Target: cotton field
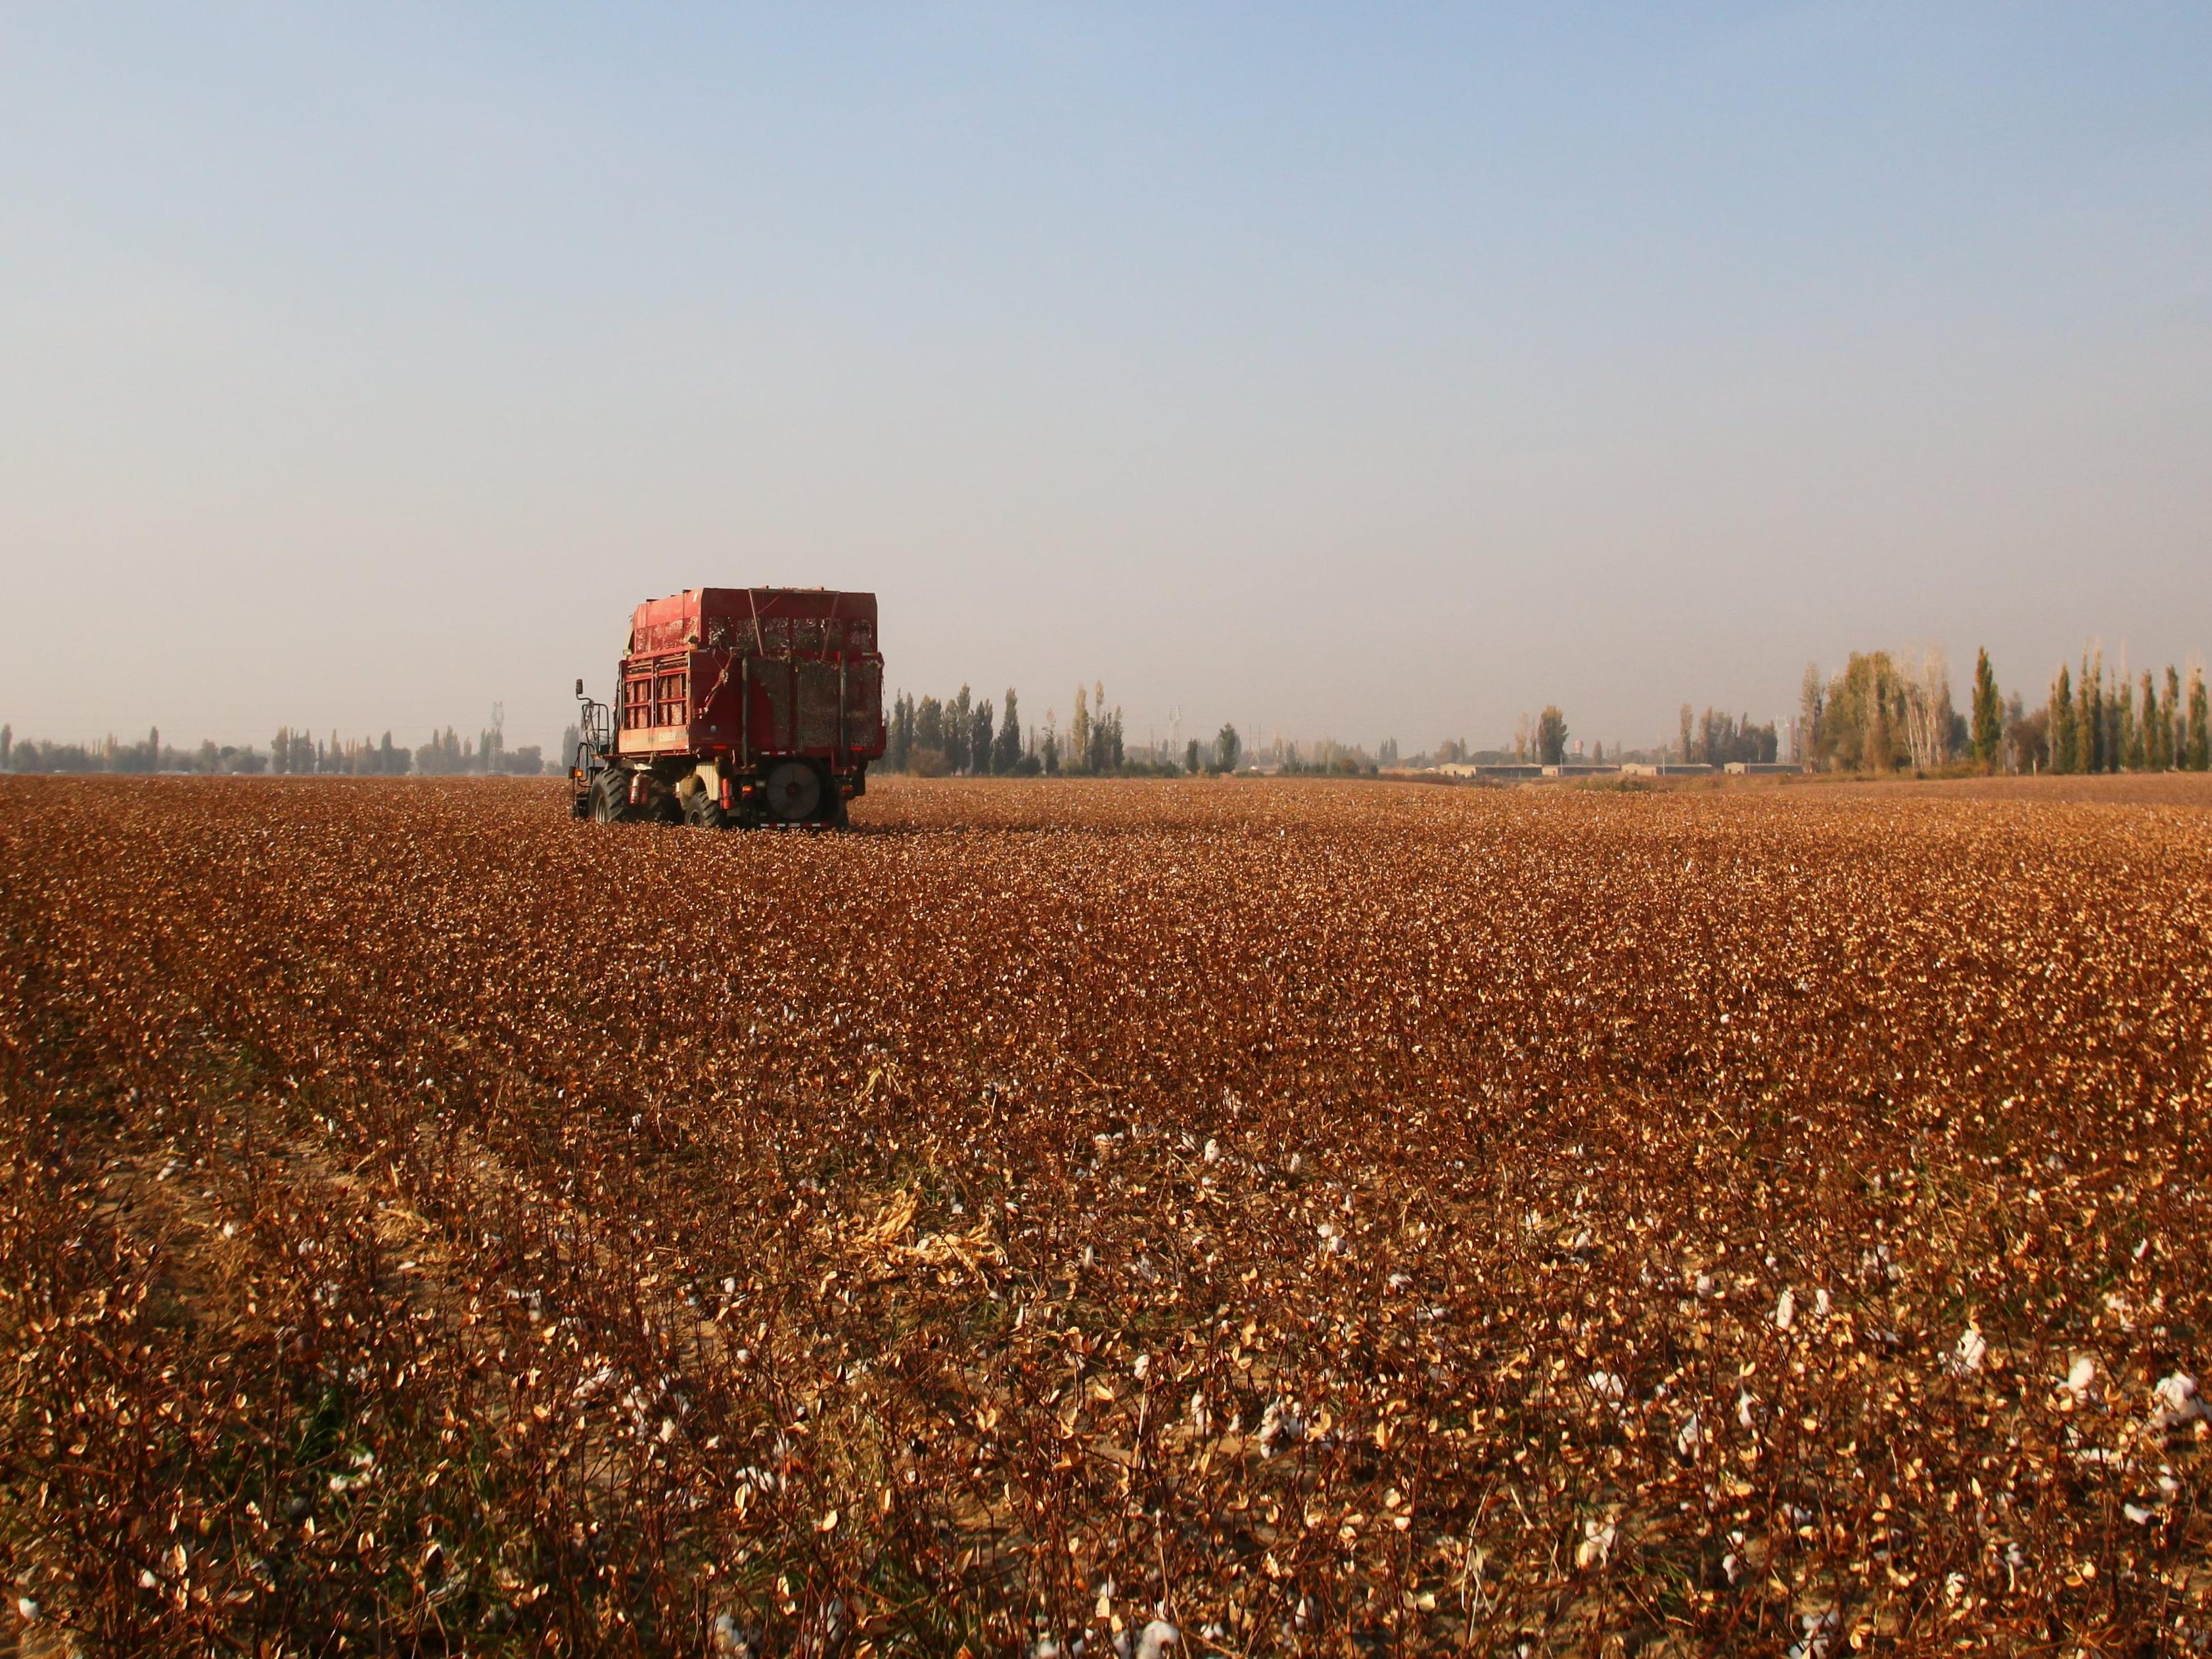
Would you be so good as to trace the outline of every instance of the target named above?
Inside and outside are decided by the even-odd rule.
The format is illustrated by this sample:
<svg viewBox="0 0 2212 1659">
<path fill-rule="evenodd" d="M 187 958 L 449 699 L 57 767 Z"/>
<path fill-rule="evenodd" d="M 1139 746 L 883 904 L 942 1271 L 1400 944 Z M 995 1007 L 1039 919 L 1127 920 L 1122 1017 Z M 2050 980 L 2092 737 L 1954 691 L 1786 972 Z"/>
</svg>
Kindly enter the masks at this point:
<svg viewBox="0 0 2212 1659">
<path fill-rule="evenodd" d="M 2207 1044 L 2212 1028 L 2212 795 L 2108 803 L 1798 787 L 1648 794 L 1246 781 L 884 783 L 834 836 L 574 823 L 556 787 L 474 781 L 0 779 L 1 1542 L 22 1651 L 1079 1655 L 1433 1652 L 2204 1651 L 2212 1644 Z"/>
</svg>

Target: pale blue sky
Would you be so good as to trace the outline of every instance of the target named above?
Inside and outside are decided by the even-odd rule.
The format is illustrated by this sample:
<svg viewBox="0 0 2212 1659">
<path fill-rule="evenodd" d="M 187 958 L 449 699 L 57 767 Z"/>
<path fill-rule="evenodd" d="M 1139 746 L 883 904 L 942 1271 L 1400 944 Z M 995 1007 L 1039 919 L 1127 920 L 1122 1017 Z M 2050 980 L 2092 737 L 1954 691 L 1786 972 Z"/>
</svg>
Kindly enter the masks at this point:
<svg viewBox="0 0 2212 1659">
<path fill-rule="evenodd" d="M 577 672 L 604 685 L 631 604 L 687 585 L 770 581 L 876 588 L 897 684 L 1022 690 L 1031 718 L 1101 675 L 1133 727 L 1242 726 L 1359 739 L 1496 741 L 1549 700 L 1585 738 L 1656 739 L 1681 700 L 1786 713 L 1805 662 L 1869 646 L 1945 645 L 1962 684 L 1979 642 L 2032 690 L 2093 634 L 2141 665 L 2212 647 L 2212 7 L 2190 6 L 1243 7 L 316 8 L 66 6 L 0 17 L 0 560 L 15 629 L 0 659 L 0 719 L 53 738 L 143 729 L 258 741 L 278 722 L 422 735 L 507 702 L 512 742 L 556 733 Z"/>
</svg>

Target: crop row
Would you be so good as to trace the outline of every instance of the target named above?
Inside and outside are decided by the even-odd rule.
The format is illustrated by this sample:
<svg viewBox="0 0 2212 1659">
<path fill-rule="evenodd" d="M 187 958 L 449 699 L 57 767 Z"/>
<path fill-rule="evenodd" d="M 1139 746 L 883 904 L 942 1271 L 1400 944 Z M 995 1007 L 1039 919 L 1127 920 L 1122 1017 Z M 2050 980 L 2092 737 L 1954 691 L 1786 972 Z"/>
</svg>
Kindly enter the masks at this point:
<svg viewBox="0 0 2212 1659">
<path fill-rule="evenodd" d="M 4 1547 L 22 1618 L 123 1650 L 343 1650 L 1104 1653 L 1172 1625 L 1189 1651 L 1917 1648 L 2203 1641 L 2212 1632 L 2197 1373 L 2208 1326 L 2203 1142 L 2212 884 L 2204 811 L 1771 792 L 1728 797 L 1490 794 L 1329 784 L 896 784 L 871 794 L 845 836 L 747 836 L 570 823 L 553 790 L 523 784 L 166 780 L 0 783 L 0 1363 L 5 1363 Z"/>
</svg>

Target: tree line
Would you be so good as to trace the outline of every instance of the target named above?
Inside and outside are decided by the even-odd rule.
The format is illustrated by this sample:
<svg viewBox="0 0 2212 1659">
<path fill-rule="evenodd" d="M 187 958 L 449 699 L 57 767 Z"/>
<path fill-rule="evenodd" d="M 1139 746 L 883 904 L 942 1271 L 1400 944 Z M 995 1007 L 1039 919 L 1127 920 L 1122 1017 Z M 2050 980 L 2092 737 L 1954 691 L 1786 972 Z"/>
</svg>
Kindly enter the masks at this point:
<svg viewBox="0 0 2212 1659">
<path fill-rule="evenodd" d="M 1757 726 L 1747 713 L 1734 717 L 1707 706 L 1693 722 L 1692 705 L 1685 702 L 1679 710 L 1679 753 L 1683 763 L 1721 768 L 1732 763 L 1771 764 L 1778 762 L 1781 738 L 1774 721 Z"/>
<path fill-rule="evenodd" d="M 253 745 L 219 745 L 207 739 L 193 749 L 165 745 L 157 726 L 137 742 L 118 742 L 112 735 L 92 745 L 15 739 L 10 726 L 0 726 L 0 771 L 71 774 L 182 772 L 204 775 L 540 775 L 546 767 L 538 744 L 507 749 L 500 727 L 487 728 L 475 739 L 462 739 L 450 726 L 416 749 L 395 744 L 388 729 L 380 739 L 342 739 L 334 730 L 325 740 L 289 726 L 278 728 L 265 753 Z"/>
<path fill-rule="evenodd" d="M 1808 667 L 1801 690 L 1800 757 L 1828 769 L 1875 772 L 1931 771 L 1964 763 L 1989 771 L 2081 773 L 2130 770 L 2207 770 L 2212 743 L 2203 672 L 2192 665 L 2185 684 L 2179 669 L 2168 665 L 2161 679 L 2146 670 L 2135 680 L 2124 671 L 2107 672 L 2100 648 L 2084 652 L 2079 677 L 2062 663 L 2041 705 L 2030 708 L 2021 693 L 2002 694 L 1985 648 L 1979 650 L 1967 712 L 1955 708 L 1946 661 L 1940 652 L 1925 652 L 1917 662 L 1899 661 L 1887 652 L 1854 653 L 1842 672 L 1824 681 L 1816 665 Z"/>
<path fill-rule="evenodd" d="M 1068 730 L 1060 730 L 1056 711 L 1048 709 L 1043 720 L 1023 726 L 1016 690 L 1009 686 L 999 710 L 965 684 L 950 698 L 897 693 L 888 721 L 884 769 L 923 775 L 1159 775 L 1234 771 L 1243 750 L 1234 726 L 1224 724 L 1210 744 L 1192 738 L 1179 757 L 1155 749 L 1133 749 L 1127 743 L 1123 710 L 1117 705 L 1109 710 L 1102 681 L 1089 687 L 1076 687 Z"/>
<path fill-rule="evenodd" d="M 1017 692 L 1011 687 L 1006 691 L 1003 714 L 997 714 L 989 698 L 975 699 L 964 683 L 954 698 L 896 695 L 886 733 L 885 769 L 927 775 L 1027 775 L 1042 770 L 1041 762 L 1024 747 Z"/>
<path fill-rule="evenodd" d="M 2048 770 L 2066 774 L 2136 770 L 2212 770 L 2212 716 L 2201 668 L 2191 665 L 2185 693 L 2179 672 L 2170 664 L 2163 672 L 2163 689 L 2148 669 L 2133 683 L 2124 670 L 2107 675 L 2100 650 L 2084 653 L 2079 679 L 2062 663 L 2043 708 L 2013 721 L 2014 741 Z"/>
</svg>

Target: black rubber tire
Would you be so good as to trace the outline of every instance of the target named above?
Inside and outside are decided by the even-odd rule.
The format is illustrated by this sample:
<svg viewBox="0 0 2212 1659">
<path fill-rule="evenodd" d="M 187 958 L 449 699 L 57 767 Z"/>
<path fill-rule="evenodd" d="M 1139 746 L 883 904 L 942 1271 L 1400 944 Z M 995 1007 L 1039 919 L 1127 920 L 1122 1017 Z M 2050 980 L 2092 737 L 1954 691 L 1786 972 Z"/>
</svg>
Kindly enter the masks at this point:
<svg viewBox="0 0 2212 1659">
<path fill-rule="evenodd" d="M 629 775 L 617 769 L 610 769 L 601 773 L 593 781 L 590 795 L 592 819 L 604 824 L 628 822 L 634 813 L 629 800 Z"/>
<path fill-rule="evenodd" d="M 711 793 L 702 788 L 692 795 L 684 811 L 685 821 L 695 827 L 714 830 L 728 828 L 728 817 Z"/>
</svg>

